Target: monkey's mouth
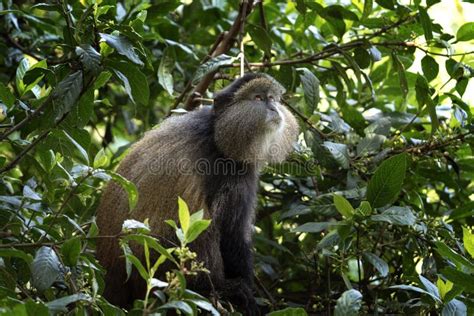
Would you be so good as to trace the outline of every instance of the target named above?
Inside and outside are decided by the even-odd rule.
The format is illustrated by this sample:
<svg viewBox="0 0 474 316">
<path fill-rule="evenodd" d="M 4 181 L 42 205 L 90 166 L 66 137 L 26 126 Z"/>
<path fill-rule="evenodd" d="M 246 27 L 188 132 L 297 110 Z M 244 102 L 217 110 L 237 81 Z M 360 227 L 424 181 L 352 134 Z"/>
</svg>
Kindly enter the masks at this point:
<svg viewBox="0 0 474 316">
<path fill-rule="evenodd" d="M 276 109 L 267 109 L 266 123 L 273 124 L 279 124 L 282 120 L 282 118 L 280 113 L 281 112 Z"/>
</svg>

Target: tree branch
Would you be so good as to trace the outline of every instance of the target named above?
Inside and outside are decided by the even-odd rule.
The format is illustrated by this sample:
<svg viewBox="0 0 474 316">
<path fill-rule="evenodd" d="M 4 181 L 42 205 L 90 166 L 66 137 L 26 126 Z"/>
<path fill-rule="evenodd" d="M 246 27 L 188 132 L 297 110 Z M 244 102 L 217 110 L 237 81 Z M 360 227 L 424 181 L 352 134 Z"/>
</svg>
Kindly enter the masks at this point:
<svg viewBox="0 0 474 316">
<path fill-rule="evenodd" d="M 223 37 L 210 57 L 215 57 L 227 52 L 232 46 L 234 40 L 240 32 L 241 24 L 246 18 L 249 14 L 253 7 L 253 0 L 250 0 L 241 2 L 239 13 L 229 31 L 225 33 Z M 188 97 L 185 103 L 185 107 L 187 110 L 191 110 L 199 104 L 193 100 L 196 94 L 203 95 L 212 81 L 214 77 L 216 71 L 210 73 L 203 77 L 200 81 L 195 87 L 193 91 Z"/>
</svg>

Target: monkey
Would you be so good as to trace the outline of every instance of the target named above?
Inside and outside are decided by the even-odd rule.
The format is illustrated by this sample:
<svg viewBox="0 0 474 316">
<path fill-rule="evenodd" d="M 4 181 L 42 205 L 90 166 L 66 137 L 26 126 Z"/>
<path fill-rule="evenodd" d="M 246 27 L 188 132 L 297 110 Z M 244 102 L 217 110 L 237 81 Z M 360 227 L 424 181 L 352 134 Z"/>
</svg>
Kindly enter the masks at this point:
<svg viewBox="0 0 474 316">
<path fill-rule="evenodd" d="M 111 181 L 105 189 L 97 210 L 97 224 L 101 235 L 118 235 L 125 219 L 148 220 L 151 231 L 165 240 L 174 240 L 174 232 L 164 221 L 170 219 L 176 220 L 178 216 L 178 197 L 183 198 L 191 211 L 204 210 L 204 218 L 211 219 L 211 225 L 189 247 L 197 254 L 197 258 L 211 273 L 206 276 L 199 274 L 187 280 L 188 287 L 205 294 L 213 290 L 249 315 L 256 314 L 257 308 L 253 292 L 253 259 L 252 242 L 258 186 L 259 173 L 266 163 L 275 163 L 283 161 L 291 151 L 299 133 L 299 128 L 296 119 L 282 103 L 281 98 L 285 90 L 275 79 L 265 73 L 247 73 L 214 95 L 213 106 L 203 107 L 182 115 L 168 117 L 157 128 L 146 132 L 142 139 L 135 143 L 119 165 L 117 172 L 135 184 L 139 193 L 138 201 L 134 210 L 129 213 L 127 196 L 124 190 Z M 136 272 L 127 282 L 124 262 L 117 238 L 99 238 L 96 245 L 97 258 L 106 271 L 104 297 L 115 305 L 130 306 L 134 299 L 144 297 L 144 284 Z"/>
</svg>

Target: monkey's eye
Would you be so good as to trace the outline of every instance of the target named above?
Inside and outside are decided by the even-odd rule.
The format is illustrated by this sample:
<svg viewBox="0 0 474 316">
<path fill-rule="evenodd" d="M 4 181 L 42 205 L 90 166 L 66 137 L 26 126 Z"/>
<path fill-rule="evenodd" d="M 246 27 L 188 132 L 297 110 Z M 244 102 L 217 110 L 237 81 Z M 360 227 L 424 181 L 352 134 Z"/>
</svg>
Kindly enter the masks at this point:
<svg viewBox="0 0 474 316">
<path fill-rule="evenodd" d="M 268 95 L 268 99 L 271 101 L 275 101 L 275 98 L 274 97 L 270 95 L 269 97 Z"/>
<path fill-rule="evenodd" d="M 262 101 L 263 100 L 262 96 L 258 95 L 257 95 L 253 98 L 258 101 Z"/>
</svg>

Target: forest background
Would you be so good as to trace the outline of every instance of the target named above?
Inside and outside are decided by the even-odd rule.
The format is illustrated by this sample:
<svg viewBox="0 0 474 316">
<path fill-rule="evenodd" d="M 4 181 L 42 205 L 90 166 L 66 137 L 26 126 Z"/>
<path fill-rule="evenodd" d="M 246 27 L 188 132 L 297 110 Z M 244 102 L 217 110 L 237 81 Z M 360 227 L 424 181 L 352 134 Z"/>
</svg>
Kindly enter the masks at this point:
<svg viewBox="0 0 474 316">
<path fill-rule="evenodd" d="M 87 314 L 91 312 L 117 315 L 125 313 L 102 298 L 104 271 L 94 256 L 95 241 L 102 236 L 95 223 L 95 209 L 106 181 L 118 181 L 128 193 L 132 207 L 138 198 L 134 185 L 113 171 L 132 143 L 171 114 L 176 115 L 205 103 L 243 70 L 266 72 L 281 82 L 287 90 L 285 100 L 302 127 L 296 150 L 284 164 L 266 166 L 261 178 L 255 236 L 255 283 L 258 303 L 273 315 L 441 314 L 446 315 L 474 314 L 474 186 L 473 87 L 470 79 L 474 76 L 474 1 L 403 0 L 306 1 L 140 0 L 20 1 L 2 0 L 0 4 L 0 315 Z M 162 248 L 144 223 L 126 222 L 122 238 L 129 269 L 137 269 L 150 287 L 147 299 L 136 302 L 131 314 L 164 313 L 172 308 L 190 316 L 204 310 L 216 315 L 233 307 L 187 290 L 183 276 L 192 259 L 175 250 Z M 177 264 L 170 280 L 153 279 L 154 261 L 141 265 L 125 246 L 133 239 Z M 196 235 L 206 227 L 205 220 L 192 216 Z M 182 221 L 189 215 L 183 203 L 179 212 Z M 181 235 L 187 226 L 181 222 L 175 227 Z M 182 247 L 193 241 L 190 231 Z"/>
</svg>

